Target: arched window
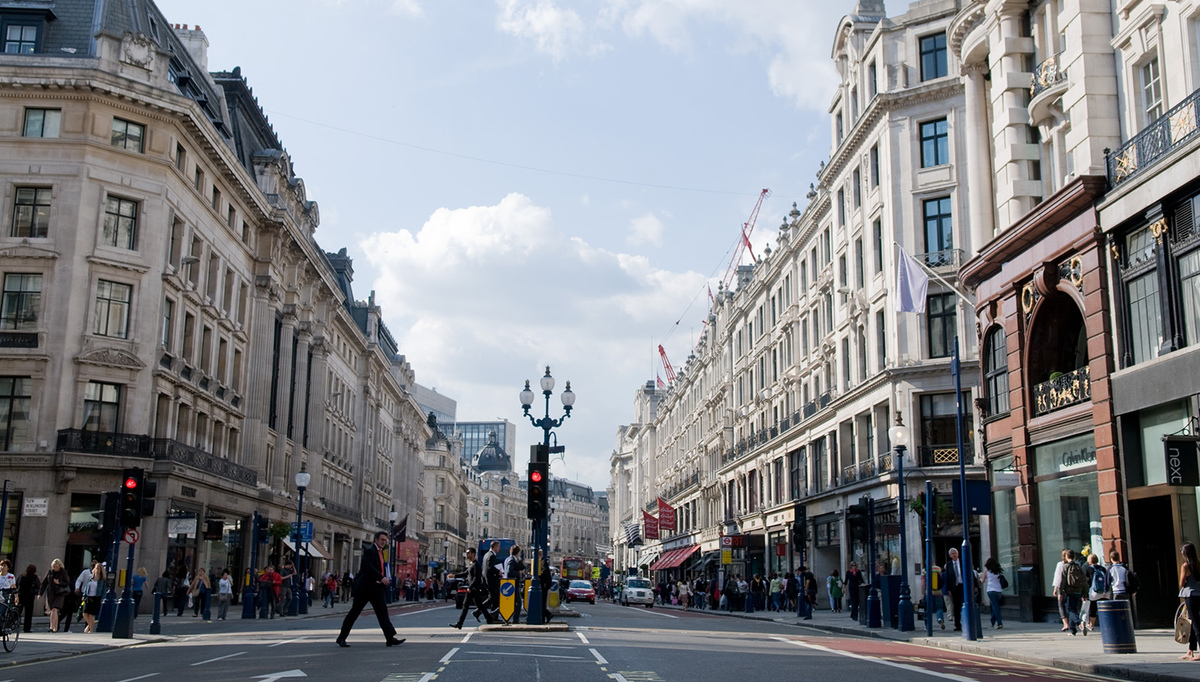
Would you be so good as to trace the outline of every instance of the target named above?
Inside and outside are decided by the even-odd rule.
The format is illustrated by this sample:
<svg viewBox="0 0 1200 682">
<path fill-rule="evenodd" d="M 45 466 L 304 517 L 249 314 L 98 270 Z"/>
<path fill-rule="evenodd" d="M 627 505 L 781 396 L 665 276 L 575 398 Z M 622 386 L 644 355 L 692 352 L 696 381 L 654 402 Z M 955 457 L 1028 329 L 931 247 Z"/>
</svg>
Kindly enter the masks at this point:
<svg viewBox="0 0 1200 682">
<path fill-rule="evenodd" d="M 988 416 L 993 416 L 1008 413 L 1010 409 L 1009 404 L 1008 364 L 1005 334 L 1002 327 L 997 326 L 992 328 L 987 335 L 985 347 L 984 377 L 986 394 L 989 408 Z"/>
</svg>

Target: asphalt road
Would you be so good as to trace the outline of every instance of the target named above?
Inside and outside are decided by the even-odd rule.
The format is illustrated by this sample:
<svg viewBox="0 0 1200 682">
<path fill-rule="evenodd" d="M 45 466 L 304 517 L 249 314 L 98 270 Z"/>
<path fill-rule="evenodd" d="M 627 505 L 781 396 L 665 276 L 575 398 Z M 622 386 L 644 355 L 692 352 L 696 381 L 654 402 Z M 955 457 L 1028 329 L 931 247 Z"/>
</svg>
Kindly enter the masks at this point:
<svg viewBox="0 0 1200 682">
<path fill-rule="evenodd" d="M 83 676 L 91 682 L 133 682 L 137 680 L 283 680 L 302 679 L 375 682 L 486 681 L 654 682 L 659 681 L 702 682 L 708 680 L 886 679 L 890 682 L 950 680 L 1093 680 L 1102 678 L 903 643 L 836 635 L 781 624 L 671 610 L 622 607 L 606 603 L 574 605 L 583 617 L 570 619 L 571 631 L 558 633 L 458 631 L 447 626 L 458 613 L 439 602 L 394 611 L 392 619 L 407 643 L 389 649 L 369 609 L 356 625 L 346 650 L 333 644 L 341 621 L 340 614 L 319 618 L 205 623 L 186 617 L 164 619 L 163 631 L 174 639 L 0 670 L 0 682 L 67 679 Z"/>
</svg>

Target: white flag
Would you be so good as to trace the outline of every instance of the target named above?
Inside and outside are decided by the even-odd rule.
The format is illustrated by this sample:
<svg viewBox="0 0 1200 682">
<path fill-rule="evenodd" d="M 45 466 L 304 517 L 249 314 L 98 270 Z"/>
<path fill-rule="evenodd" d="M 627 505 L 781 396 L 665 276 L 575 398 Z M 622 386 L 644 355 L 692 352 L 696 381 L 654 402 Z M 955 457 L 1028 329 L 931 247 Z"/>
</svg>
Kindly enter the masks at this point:
<svg viewBox="0 0 1200 682">
<path fill-rule="evenodd" d="M 897 291 L 896 308 L 897 312 L 925 313 L 926 301 L 929 277 L 913 257 L 908 254 L 901 246 L 897 245 L 900 253 L 897 264 Z"/>
</svg>

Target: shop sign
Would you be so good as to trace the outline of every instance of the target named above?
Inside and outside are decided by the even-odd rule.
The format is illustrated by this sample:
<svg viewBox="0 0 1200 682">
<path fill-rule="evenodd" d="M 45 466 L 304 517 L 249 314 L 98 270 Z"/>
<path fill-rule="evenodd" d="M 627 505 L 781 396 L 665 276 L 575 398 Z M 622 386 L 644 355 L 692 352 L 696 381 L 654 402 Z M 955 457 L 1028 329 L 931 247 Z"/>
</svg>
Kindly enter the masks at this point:
<svg viewBox="0 0 1200 682">
<path fill-rule="evenodd" d="M 1196 487 L 1200 486 L 1200 461 L 1196 437 L 1163 436 L 1164 444 L 1167 484 L 1177 486 Z"/>
<path fill-rule="evenodd" d="M 997 491 L 1008 490 L 1017 488 L 1020 484 L 1020 476 L 1019 472 L 1013 471 L 999 471 L 993 473 L 992 486 L 992 490 Z"/>
<path fill-rule="evenodd" d="M 195 538 L 197 530 L 197 518 L 182 518 L 176 517 L 167 519 L 167 532 L 168 536 L 184 535 L 190 538 Z"/>
<path fill-rule="evenodd" d="M 48 516 L 48 498 L 25 498 L 23 508 L 23 516 L 30 517 L 44 517 Z"/>
<path fill-rule="evenodd" d="M 1093 434 L 1086 434 L 1035 447 L 1037 470 L 1038 475 L 1069 472 L 1092 467 L 1096 464 L 1096 449 Z"/>
</svg>

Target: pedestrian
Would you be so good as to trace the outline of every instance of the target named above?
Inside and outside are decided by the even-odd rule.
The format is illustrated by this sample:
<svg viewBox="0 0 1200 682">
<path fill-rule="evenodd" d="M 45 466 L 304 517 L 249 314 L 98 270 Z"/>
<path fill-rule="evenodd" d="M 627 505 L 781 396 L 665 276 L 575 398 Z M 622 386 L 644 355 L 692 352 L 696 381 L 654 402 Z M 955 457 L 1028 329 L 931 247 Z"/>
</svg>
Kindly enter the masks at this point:
<svg viewBox="0 0 1200 682">
<path fill-rule="evenodd" d="M 197 569 L 197 573 L 190 586 L 189 593 L 192 598 L 193 608 L 193 617 L 199 617 L 202 611 L 205 615 L 205 620 L 209 620 L 209 607 L 208 602 L 212 587 L 211 582 L 205 569 L 201 567 Z"/>
<path fill-rule="evenodd" d="M 542 551 L 538 550 L 537 555 L 541 569 L 538 578 L 539 582 L 542 589 L 543 601 L 541 605 L 543 617 L 543 624 L 549 624 L 553 615 L 548 606 L 549 596 L 553 580 L 549 565 Z"/>
<path fill-rule="evenodd" d="M 1110 590 L 1112 590 L 1112 598 L 1129 601 L 1132 593 L 1136 591 L 1130 589 L 1129 580 L 1130 572 L 1125 565 L 1120 559 L 1120 554 L 1115 548 L 1109 552 L 1110 565 L 1108 569 Z"/>
<path fill-rule="evenodd" d="M 942 586 L 942 595 L 950 597 L 952 603 L 945 607 L 952 610 L 956 630 L 961 630 L 961 613 L 964 603 L 963 570 L 957 549 L 951 548 L 948 553 L 948 560 L 942 572 L 943 581 Z"/>
<path fill-rule="evenodd" d="M 16 602 L 23 617 L 23 632 L 32 633 L 32 619 L 34 606 L 41 587 L 41 583 L 37 575 L 37 567 L 31 563 L 17 580 L 17 587 Z"/>
<path fill-rule="evenodd" d="M 499 603 L 499 589 L 502 569 L 501 564 L 503 560 L 499 557 L 500 541 L 494 540 L 490 542 L 489 549 L 481 559 L 481 568 L 490 596 L 490 603 L 493 610 L 497 608 Z"/>
<path fill-rule="evenodd" d="M 57 632 L 59 624 L 60 612 L 63 608 L 66 597 L 71 593 L 70 579 L 61 560 L 56 558 L 52 561 L 50 569 L 43 579 L 40 590 L 46 601 L 46 607 L 50 615 L 49 632 Z"/>
<path fill-rule="evenodd" d="M 338 585 L 336 577 L 331 573 L 327 573 L 324 582 L 324 599 L 323 608 L 332 608 Z"/>
<path fill-rule="evenodd" d="M 464 599 L 458 622 L 449 624 L 454 628 L 461 629 L 467 614 L 474 607 L 474 617 L 479 620 L 480 615 L 485 615 L 488 623 L 493 623 L 495 619 L 489 605 L 488 589 L 482 578 L 480 563 L 476 561 L 476 550 L 469 547 L 466 551 L 466 559 L 467 567 L 465 580 L 467 585 L 467 593 Z"/>
<path fill-rule="evenodd" d="M 10 606 L 7 602 L 10 595 L 13 600 L 11 608 L 16 608 L 15 596 L 16 586 L 16 577 L 12 572 L 12 564 L 8 559 L 0 560 L 0 622 L 4 622 L 7 611 Z"/>
<path fill-rule="evenodd" d="M 827 590 L 830 602 L 830 608 L 833 613 L 840 613 L 842 610 L 843 589 L 841 580 L 838 569 L 833 569 L 831 573 L 827 578 Z"/>
<path fill-rule="evenodd" d="M 1087 587 L 1087 582 L 1082 568 L 1076 561 L 1076 556 L 1074 550 L 1064 549 L 1062 555 L 1062 561 L 1056 566 L 1053 580 L 1054 596 L 1058 599 L 1060 616 L 1062 617 L 1063 627 L 1061 631 L 1069 631 L 1072 636 L 1077 634 L 1078 627 L 1077 623 L 1082 596 Z"/>
<path fill-rule="evenodd" d="M 153 588 L 153 594 L 158 594 L 162 603 L 162 613 L 165 614 L 169 612 L 171 608 L 171 602 L 173 591 L 173 580 L 172 582 L 170 571 L 164 571 L 162 575 L 156 581 Z"/>
<path fill-rule="evenodd" d="M 860 607 L 859 599 L 860 587 L 863 583 L 863 579 L 862 574 L 858 567 L 856 562 L 851 561 L 845 575 L 845 590 L 847 593 L 847 599 L 850 610 L 850 617 L 854 620 L 858 620 L 858 611 Z"/>
<path fill-rule="evenodd" d="M 138 568 L 131 582 L 132 593 L 134 602 L 134 617 L 136 618 L 139 612 L 141 600 L 144 594 L 145 586 L 148 580 L 148 573 L 146 568 L 143 566 Z"/>
<path fill-rule="evenodd" d="M 190 605 L 189 600 L 189 578 L 187 570 L 184 566 L 180 566 L 176 573 L 174 587 L 174 605 L 177 612 L 177 617 L 182 617 L 185 609 Z"/>
<path fill-rule="evenodd" d="M 294 582 L 296 577 L 295 568 L 291 560 L 285 559 L 283 564 L 278 573 L 279 581 L 278 599 L 276 603 L 276 608 L 278 615 L 283 616 L 289 615 L 293 589 L 298 589 Z"/>
<path fill-rule="evenodd" d="M 682 605 L 684 610 L 689 610 L 690 591 L 686 580 L 681 580 L 677 586 L 680 604 Z"/>
<path fill-rule="evenodd" d="M 349 601 L 353 584 L 353 575 L 347 571 L 343 573 L 340 583 L 341 592 L 340 599 L 342 601 Z"/>
<path fill-rule="evenodd" d="M 260 605 L 269 614 L 268 618 L 274 619 L 276 611 L 276 606 L 279 596 L 279 588 L 282 581 L 278 573 L 275 572 L 273 565 L 268 565 L 259 578 L 259 592 L 262 598 Z"/>
<path fill-rule="evenodd" d="M 100 563 L 98 559 L 93 559 L 88 567 L 82 570 L 74 583 L 74 588 L 71 594 L 64 599 L 64 606 L 60 616 L 60 625 L 65 621 L 64 632 L 69 632 L 73 616 L 78 620 L 90 623 L 85 628 L 84 633 L 89 633 L 93 630 L 90 625 L 94 621 L 88 621 L 86 610 L 86 599 L 89 593 L 90 585 L 93 579 L 95 567 Z"/>
<path fill-rule="evenodd" d="M 503 570 L 505 578 L 514 580 L 517 586 L 514 602 L 514 609 L 511 622 L 519 622 L 522 605 L 524 590 L 519 588 L 523 583 L 523 574 L 526 567 L 521 555 L 522 550 L 517 544 L 510 548 L 510 556 L 503 562 Z"/>
<path fill-rule="evenodd" d="M 990 608 L 990 626 L 999 629 L 1003 628 L 1001 609 L 1003 597 L 1002 591 L 1007 585 L 1007 580 L 1003 574 L 998 560 L 994 557 L 989 557 L 984 566 L 984 571 L 980 581 L 981 585 L 989 600 Z"/>
<path fill-rule="evenodd" d="M 375 534 L 372 543 L 364 548 L 360 568 L 355 581 L 352 597 L 352 605 L 344 620 L 336 643 L 341 647 L 348 647 L 346 640 L 355 622 L 365 606 L 370 603 L 385 637 L 386 646 L 392 646 L 404 643 L 404 639 L 396 637 L 396 630 L 389 619 L 385 598 L 386 590 L 391 581 L 383 557 L 383 551 L 389 541 L 389 532 L 381 531 Z"/>
<path fill-rule="evenodd" d="M 1100 564 L 1098 556 L 1094 553 L 1089 555 L 1086 570 L 1089 587 L 1081 615 L 1082 627 L 1087 631 L 1095 631 L 1097 625 L 1098 611 L 1098 601 L 1110 599 L 1107 570 Z"/>
<path fill-rule="evenodd" d="M 1181 546 L 1180 552 L 1183 558 L 1183 562 L 1180 567 L 1179 590 L 1178 596 L 1183 599 L 1191 624 L 1188 642 L 1188 652 L 1180 659 L 1192 661 L 1200 659 L 1200 595 L 1200 563 L 1195 546 L 1190 542 L 1184 542 Z"/>
<path fill-rule="evenodd" d="M 229 569 L 224 569 L 218 582 L 218 620 L 226 620 L 228 609 L 233 595 L 231 575 Z"/>
<path fill-rule="evenodd" d="M 89 633 L 95 632 L 96 620 L 100 612 L 103 593 L 106 586 L 106 576 L 103 564 L 97 561 L 92 567 L 90 574 L 90 580 L 81 595 L 84 605 L 84 617 L 86 624 L 84 632 Z"/>
<path fill-rule="evenodd" d="M 755 574 L 750 585 L 750 591 L 753 596 L 754 602 L 754 608 L 757 610 L 766 610 L 766 596 L 767 584 L 761 574 Z"/>
</svg>

